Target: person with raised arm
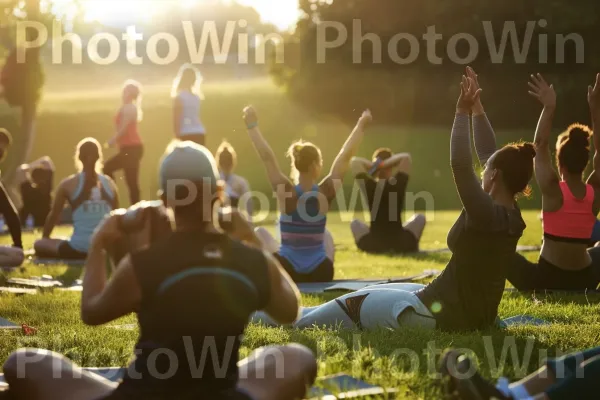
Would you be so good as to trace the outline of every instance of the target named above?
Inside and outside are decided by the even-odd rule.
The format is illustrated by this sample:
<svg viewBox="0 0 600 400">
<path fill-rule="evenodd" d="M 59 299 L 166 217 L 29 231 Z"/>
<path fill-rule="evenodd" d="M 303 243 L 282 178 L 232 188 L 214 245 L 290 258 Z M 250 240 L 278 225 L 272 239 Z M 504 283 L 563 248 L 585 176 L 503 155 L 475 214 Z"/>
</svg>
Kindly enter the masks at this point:
<svg viewBox="0 0 600 400">
<path fill-rule="evenodd" d="M 319 148 L 312 143 L 301 141 L 293 143 L 288 150 L 288 156 L 291 160 L 291 180 L 282 172 L 272 149 L 262 135 L 258 125 L 258 117 L 253 107 L 246 107 L 244 111 L 244 119 L 251 140 L 265 166 L 268 178 L 277 197 L 280 215 L 278 224 L 281 235 L 281 244 L 264 228 L 257 228 L 257 234 L 296 282 L 326 282 L 334 279 L 334 260 L 335 252 L 333 238 L 326 228 L 327 213 L 339 187 L 350 166 L 350 162 L 363 138 L 365 129 L 372 118 L 370 110 L 364 112 L 334 161 L 328 175 L 319 182 L 323 166 L 322 156 Z"/>
<path fill-rule="evenodd" d="M 356 179 L 367 202 L 371 215 L 371 227 L 356 219 L 351 224 L 351 230 L 358 248 L 364 252 L 376 254 L 389 253 L 407 253 L 418 252 L 420 239 L 426 224 L 426 217 L 421 214 L 416 214 L 403 226 L 401 216 L 404 205 L 406 190 L 412 167 L 412 159 L 410 153 L 403 153 L 393 154 L 391 150 L 386 148 L 381 148 L 374 152 L 372 161 L 357 157 L 353 158 L 351 165 Z"/>
<path fill-rule="evenodd" d="M 535 176 L 542 193 L 542 206 L 544 239 L 538 262 L 533 264 L 520 254 L 516 254 L 508 269 L 508 279 L 514 287 L 520 290 L 595 290 L 600 282 L 600 248 L 588 250 L 596 222 L 596 216 L 600 210 L 600 156 L 598 147 L 594 156 L 594 170 L 585 183 L 583 174 L 589 163 L 591 130 L 586 126 L 579 124 L 572 124 L 565 132 L 560 135 L 556 144 L 558 174 L 553 165 L 550 147 L 550 138 L 553 119 L 556 107 L 556 94 L 553 86 L 548 84 L 541 75 L 531 75 L 529 94 L 541 103 L 543 107 L 535 135 L 535 142 L 537 153 L 535 160 Z M 588 97 L 594 129 L 600 126 L 600 75 L 598 75 L 595 86 L 589 88 Z M 600 135 L 594 135 L 595 146 L 600 145 Z"/>
<path fill-rule="evenodd" d="M 223 187 L 214 158 L 206 148 L 190 141 L 177 141 L 168 148 L 161 162 L 159 176 L 162 201 L 174 214 L 174 230 L 160 235 L 153 240 L 145 232 L 153 219 L 143 218 L 141 230 L 127 233 L 127 213 L 113 212 L 95 231 L 85 267 L 80 315 L 85 324 L 95 326 L 105 324 L 135 312 L 140 326 L 140 336 L 135 349 L 135 358 L 120 383 L 115 383 L 83 370 L 59 354 L 38 349 L 24 349 L 11 354 L 4 366 L 5 379 L 10 388 L 11 398 L 32 400 L 37 399 L 158 399 L 265 400 L 302 399 L 315 379 L 317 370 L 316 358 L 308 348 L 293 344 L 256 349 L 249 357 L 238 362 L 242 338 L 251 314 L 260 309 L 280 323 L 291 323 L 298 317 L 299 297 L 298 289 L 273 256 L 263 249 L 252 227 L 240 212 L 216 213 L 223 199 Z M 106 250 L 130 235 L 134 236 L 135 248 L 121 261 L 111 277 L 106 277 L 105 256 Z M 208 357 L 200 355 L 207 348 L 214 354 Z M 190 191 L 196 193 L 190 203 Z M 148 215 L 166 215 L 154 212 Z"/>
</svg>

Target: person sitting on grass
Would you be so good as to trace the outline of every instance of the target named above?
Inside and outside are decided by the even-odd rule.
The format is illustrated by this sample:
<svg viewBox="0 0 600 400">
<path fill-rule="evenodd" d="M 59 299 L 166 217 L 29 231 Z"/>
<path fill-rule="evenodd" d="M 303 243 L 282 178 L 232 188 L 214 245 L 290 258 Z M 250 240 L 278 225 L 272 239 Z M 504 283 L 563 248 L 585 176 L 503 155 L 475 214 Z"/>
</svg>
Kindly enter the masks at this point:
<svg viewBox="0 0 600 400">
<path fill-rule="evenodd" d="M 364 136 L 365 127 L 372 119 L 370 111 L 365 111 L 334 161 L 328 176 L 319 183 L 318 182 L 323 167 L 321 151 L 318 147 L 311 143 L 300 141 L 292 144 L 287 153 L 292 162 L 292 176 L 291 180 L 282 172 L 273 151 L 262 135 L 258 125 L 258 118 L 253 107 L 247 107 L 244 111 L 244 117 L 250 137 L 267 171 L 268 178 L 277 197 L 280 214 L 279 221 L 279 230 L 281 234 L 281 245 L 264 227 L 257 228 L 257 233 L 267 248 L 273 253 L 296 282 L 327 282 L 334 279 L 334 259 L 335 251 L 332 235 L 326 230 L 327 213 L 338 188 L 342 185 L 343 178 L 350 165 L 351 160 Z"/>
<path fill-rule="evenodd" d="M 27 219 L 31 217 L 33 220 L 33 227 L 43 227 L 51 208 L 52 201 L 53 179 L 55 168 L 51 159 L 47 156 L 39 159 L 29 164 L 23 164 L 18 168 L 15 180 L 21 194 L 22 206 L 19 212 L 20 219 L 23 226 L 25 226 Z"/>
<path fill-rule="evenodd" d="M 13 242 L 13 246 L 0 246 L 0 267 L 16 267 L 22 265 L 24 258 L 21 230 L 21 225 L 17 211 L 7 191 L 2 182 L 0 182 L 0 213 L 3 217 L 9 229 Z M 12 143 L 12 137 L 8 130 L 0 128 L 0 161 L 4 160 Z"/>
<path fill-rule="evenodd" d="M 250 192 L 250 185 L 246 179 L 234 173 L 235 168 L 237 164 L 237 154 L 234 148 L 228 142 L 223 141 L 217 150 L 216 155 L 217 164 L 219 169 L 221 179 L 225 182 L 226 203 L 234 208 L 244 210 L 249 218 L 252 214 L 252 203 L 249 198 L 245 198 Z M 243 199 L 243 204 L 240 204 L 240 199 Z"/>
<path fill-rule="evenodd" d="M 98 225 L 111 210 L 119 208 L 118 191 L 116 184 L 107 176 L 100 173 L 102 166 L 102 152 L 99 142 L 92 138 L 86 138 L 79 142 L 76 149 L 76 165 L 79 172 L 63 180 L 57 189 L 51 212 L 48 216 L 43 231 L 43 237 L 34 243 L 34 249 L 37 256 L 44 258 L 69 259 L 85 259 L 89 250 L 92 234 Z M 73 211 L 73 234 L 69 240 L 51 238 L 52 232 L 60 220 L 64 207 L 67 201 Z"/>
<path fill-rule="evenodd" d="M 419 251 L 419 242 L 426 223 L 426 217 L 421 214 L 416 214 L 403 226 L 401 216 L 404 204 L 407 183 L 411 172 L 412 162 L 410 154 L 406 153 L 393 154 L 391 150 L 386 148 L 381 148 L 374 153 L 372 162 L 362 158 L 353 158 L 351 165 L 371 212 L 371 225 L 370 229 L 363 221 L 354 220 L 351 224 L 351 230 L 358 248 L 364 252 L 376 254 L 389 253 L 410 253 Z"/>
<path fill-rule="evenodd" d="M 485 329 L 496 325 L 499 304 L 503 295 L 506 280 L 505 271 L 507 262 L 512 259 L 525 225 L 515 200 L 517 195 L 525 191 L 532 177 L 535 152 L 532 144 L 510 144 L 496 151 L 495 136 L 479 100 L 480 90 L 474 70 L 468 69 L 468 77 L 463 77 L 451 139 L 451 164 L 457 189 L 464 208 L 448 235 L 448 243 L 452 256 L 444 271 L 430 285 L 400 284 L 379 285 L 340 297 L 318 307 L 304 311 L 295 327 L 308 327 L 313 325 L 342 326 L 355 328 L 372 329 L 379 327 L 398 329 L 404 326 L 416 326 L 447 331 L 469 331 Z M 470 116 L 472 112 L 476 148 L 480 161 L 485 167 L 481 185 L 475 174 L 471 152 L 470 133 Z M 257 315 L 256 320 L 263 320 L 261 315 Z"/>
<path fill-rule="evenodd" d="M 474 362 L 459 351 L 453 350 L 447 352 L 442 358 L 440 365 L 440 371 L 444 380 L 443 389 L 448 398 L 459 400 L 548 400 L 597 399 L 600 392 L 600 346 L 580 352 L 573 353 L 556 359 L 548 360 L 538 371 L 519 381 L 509 384 L 509 380 L 504 377 L 500 378 L 496 384 L 488 381 L 480 375 Z"/>
<path fill-rule="evenodd" d="M 297 288 L 272 255 L 259 247 L 261 243 L 241 213 L 235 211 L 214 222 L 213 213 L 223 197 L 223 188 L 214 158 L 204 147 L 188 141 L 180 142 L 168 150 L 161 163 L 160 178 L 163 202 L 174 212 L 175 231 L 124 258 L 108 282 L 103 256 L 105 249 L 123 238 L 121 215 L 115 212 L 104 221 L 94 235 L 84 274 L 81 313 L 83 322 L 89 325 L 104 324 L 131 313 L 137 312 L 141 334 L 135 351 L 136 357 L 121 383 L 117 384 L 83 371 L 61 355 L 41 350 L 19 350 L 8 358 L 3 370 L 14 399 L 74 398 L 79 399 L 206 399 L 271 400 L 304 398 L 307 386 L 313 384 L 317 369 L 315 357 L 307 348 L 294 344 L 260 349 L 238 363 L 240 342 L 251 313 L 262 308 L 273 318 L 282 323 L 291 323 L 297 318 L 299 298 Z M 199 357 L 205 346 L 216 352 L 213 357 Z M 166 190 L 169 181 L 179 182 L 173 190 Z M 227 234 L 217 228 L 217 224 L 228 227 Z M 191 188 L 197 195 L 189 202 Z M 62 371 L 61 377 L 55 378 L 56 369 Z M 173 371 L 166 379 L 166 371 Z"/>
<path fill-rule="evenodd" d="M 586 126 L 578 124 L 571 125 L 567 131 L 559 136 L 556 146 L 558 175 L 553 166 L 549 143 L 554 113 L 556 106 L 556 95 L 552 85 L 548 85 L 540 74 L 531 77 L 530 94 L 542 102 L 543 108 L 535 136 L 537 155 L 535 159 L 535 174 L 542 193 L 544 239 L 538 263 L 530 263 L 523 255 L 515 254 L 513 261 L 508 264 L 508 279 L 515 288 L 522 290 L 595 290 L 600 282 L 600 248 L 587 250 L 594 235 L 596 216 L 600 210 L 600 134 L 593 135 L 596 149 L 594 157 L 594 170 L 587 179 L 587 184 L 583 180 L 583 174 L 589 163 L 591 130 Z M 600 73 L 594 87 L 589 89 L 588 98 L 595 131 L 600 125 Z"/>
</svg>

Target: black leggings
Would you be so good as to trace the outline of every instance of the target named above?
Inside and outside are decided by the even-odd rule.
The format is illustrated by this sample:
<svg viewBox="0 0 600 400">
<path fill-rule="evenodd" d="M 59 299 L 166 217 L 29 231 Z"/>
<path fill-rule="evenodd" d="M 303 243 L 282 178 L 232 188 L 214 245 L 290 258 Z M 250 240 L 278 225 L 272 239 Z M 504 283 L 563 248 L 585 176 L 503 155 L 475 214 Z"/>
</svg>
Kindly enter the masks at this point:
<svg viewBox="0 0 600 400">
<path fill-rule="evenodd" d="M 592 264 L 586 268 L 576 271 L 562 269 L 548 262 L 544 258 L 540 257 L 537 264 L 530 262 L 523 256 L 519 254 L 515 254 L 514 258 L 507 269 L 507 279 L 513 286 L 519 290 L 527 291 L 536 290 L 563 290 L 567 291 L 588 290 L 596 290 L 600 282 L 600 248 L 588 250 L 592 259 Z"/>
<path fill-rule="evenodd" d="M 123 170 L 127 187 L 129 191 L 131 205 L 137 204 L 140 200 L 139 175 L 140 164 L 143 154 L 143 145 L 138 146 L 122 147 L 118 154 L 106 161 L 104 168 L 104 174 L 114 180 L 114 173 L 119 170 Z"/>
<path fill-rule="evenodd" d="M 580 399 L 590 399 L 597 398 L 600 391 L 600 348 L 593 348 L 580 353 L 571 354 L 564 357 L 548 361 L 547 364 L 548 368 L 553 371 L 556 378 L 556 383 L 549 388 L 546 392 L 547 397 L 551 400 L 560 400 L 577 398 Z"/>
</svg>

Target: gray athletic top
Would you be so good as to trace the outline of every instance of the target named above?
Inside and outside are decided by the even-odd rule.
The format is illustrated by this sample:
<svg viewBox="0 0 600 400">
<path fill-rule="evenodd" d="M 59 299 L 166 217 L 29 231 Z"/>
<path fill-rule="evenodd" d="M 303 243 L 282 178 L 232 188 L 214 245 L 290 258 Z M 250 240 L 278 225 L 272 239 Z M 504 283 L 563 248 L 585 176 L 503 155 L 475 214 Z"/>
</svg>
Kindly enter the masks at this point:
<svg viewBox="0 0 600 400">
<path fill-rule="evenodd" d="M 454 254 L 442 274 L 417 295 L 432 312 L 436 319 L 438 328 L 451 331 L 483 329 L 493 325 L 497 316 L 498 306 L 502 297 L 506 278 L 506 267 L 515 253 L 517 244 L 526 226 L 517 207 L 510 209 L 495 203 L 489 195 L 484 192 L 474 170 L 471 151 L 469 114 L 456 114 L 451 141 L 451 164 L 456 185 L 463 207 L 462 213 L 450 231 L 448 237 L 448 245 Z M 473 118 L 475 145 L 480 163 L 484 165 L 496 150 L 495 135 L 486 115 L 480 115 Z"/>
</svg>

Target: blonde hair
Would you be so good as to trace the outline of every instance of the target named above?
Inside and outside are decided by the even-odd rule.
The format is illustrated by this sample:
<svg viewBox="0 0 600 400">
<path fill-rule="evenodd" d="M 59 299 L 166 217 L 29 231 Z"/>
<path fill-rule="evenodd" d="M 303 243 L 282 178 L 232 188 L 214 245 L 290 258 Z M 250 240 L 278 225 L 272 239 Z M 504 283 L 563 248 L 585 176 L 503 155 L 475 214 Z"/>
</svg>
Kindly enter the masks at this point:
<svg viewBox="0 0 600 400">
<path fill-rule="evenodd" d="M 320 149 L 312 143 L 301 140 L 298 141 L 293 143 L 288 150 L 286 155 L 291 159 L 291 168 L 290 177 L 295 184 L 298 184 L 300 173 L 307 172 L 312 165 L 316 162 L 322 162 L 322 157 Z"/>
<path fill-rule="evenodd" d="M 102 171 L 103 165 L 103 158 L 102 147 L 96 138 L 88 137 L 83 139 L 77 144 L 75 154 L 75 166 L 78 172 L 84 171 L 84 161 L 89 160 L 90 163 L 94 161 L 94 169 L 99 175 Z"/>
<path fill-rule="evenodd" d="M 136 105 L 137 111 L 137 120 L 138 122 L 142 121 L 143 117 L 142 102 L 142 87 L 140 83 L 135 80 L 130 79 L 124 82 L 123 89 L 123 93 L 128 93 L 131 98 L 134 105 Z"/>
<path fill-rule="evenodd" d="M 201 85 L 203 81 L 202 75 L 198 69 L 191 64 L 187 63 L 181 66 L 173 82 L 171 90 L 171 97 L 175 98 L 181 90 L 188 89 L 194 94 L 196 94 L 200 99 L 204 99 L 204 95 L 201 90 Z M 192 80 L 192 75 L 193 77 L 193 83 Z"/>
</svg>

